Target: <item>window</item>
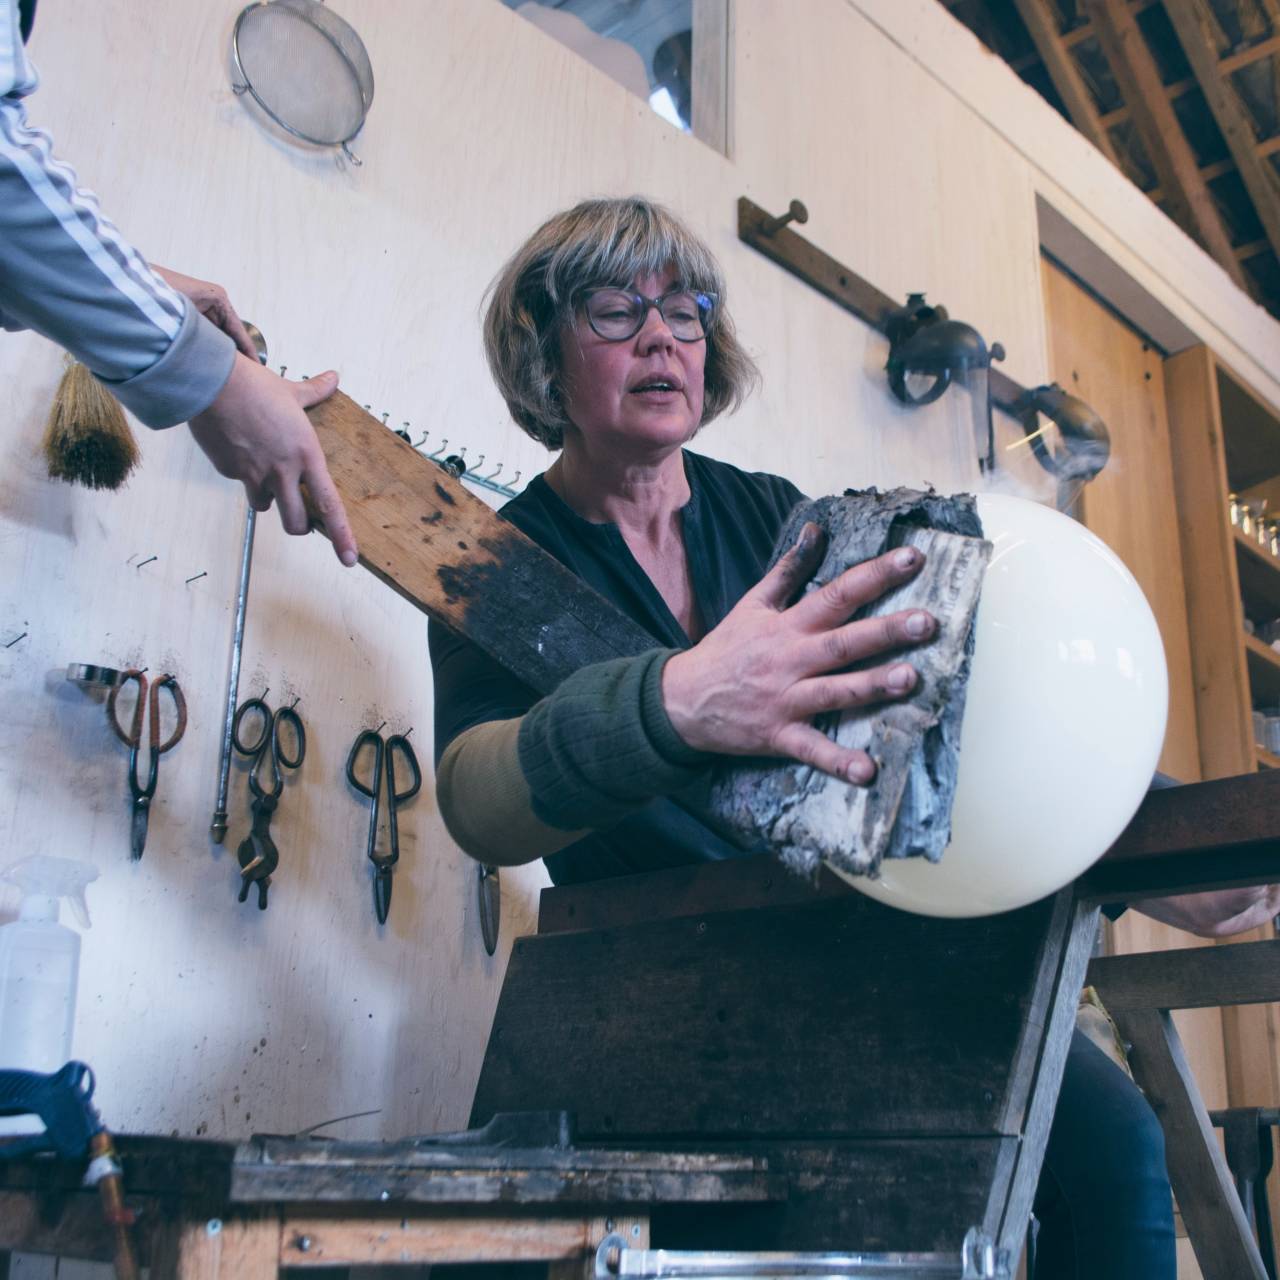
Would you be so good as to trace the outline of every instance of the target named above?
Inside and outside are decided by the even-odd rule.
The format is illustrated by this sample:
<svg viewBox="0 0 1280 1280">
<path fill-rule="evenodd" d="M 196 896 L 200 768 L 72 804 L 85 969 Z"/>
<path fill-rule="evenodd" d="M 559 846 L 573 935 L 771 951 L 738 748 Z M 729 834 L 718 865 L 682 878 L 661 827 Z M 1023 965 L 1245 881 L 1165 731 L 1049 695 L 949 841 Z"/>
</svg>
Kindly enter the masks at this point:
<svg viewBox="0 0 1280 1280">
<path fill-rule="evenodd" d="M 655 112 L 674 125 L 727 154 L 728 0 L 502 0 L 509 7 L 581 55 L 632 92 L 648 101 Z"/>
</svg>

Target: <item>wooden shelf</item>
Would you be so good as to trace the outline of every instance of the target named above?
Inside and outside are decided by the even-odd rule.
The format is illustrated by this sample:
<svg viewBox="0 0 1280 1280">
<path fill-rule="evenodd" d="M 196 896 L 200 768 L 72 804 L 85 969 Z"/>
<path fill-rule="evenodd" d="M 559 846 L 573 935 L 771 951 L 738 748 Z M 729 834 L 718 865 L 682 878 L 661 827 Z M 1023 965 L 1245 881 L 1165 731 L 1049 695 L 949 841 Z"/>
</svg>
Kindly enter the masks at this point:
<svg viewBox="0 0 1280 1280">
<path fill-rule="evenodd" d="M 1238 493 L 1275 477 L 1280 470 L 1280 416 L 1218 360 L 1216 370 L 1227 475 L 1231 490 Z"/>
<path fill-rule="evenodd" d="M 1242 600 L 1246 613 L 1257 622 L 1266 621 L 1280 616 L 1280 559 L 1272 555 L 1253 539 L 1246 536 L 1237 527 L 1232 530 Z"/>
<path fill-rule="evenodd" d="M 1280 655 L 1254 636 L 1244 634 L 1244 639 L 1250 687 L 1254 703 L 1274 706 L 1280 703 Z"/>
<path fill-rule="evenodd" d="M 1280 769 L 1280 757 L 1260 746 L 1255 746 L 1255 752 L 1259 768 L 1265 770 Z"/>
</svg>

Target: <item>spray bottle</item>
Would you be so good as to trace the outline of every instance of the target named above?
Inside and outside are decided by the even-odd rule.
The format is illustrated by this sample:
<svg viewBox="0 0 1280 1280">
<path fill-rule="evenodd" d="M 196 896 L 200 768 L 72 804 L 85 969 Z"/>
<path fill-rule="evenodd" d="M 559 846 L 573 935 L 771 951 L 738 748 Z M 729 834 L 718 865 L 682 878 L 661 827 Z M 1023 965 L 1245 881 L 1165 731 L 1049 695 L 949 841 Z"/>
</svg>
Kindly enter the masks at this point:
<svg viewBox="0 0 1280 1280">
<path fill-rule="evenodd" d="M 36 854 L 12 863 L 0 876 L 23 893 L 17 919 L 0 927 L 0 1068 L 52 1073 L 70 1060 L 81 941 L 79 934 L 58 922 L 60 898 L 68 898 L 75 919 L 84 929 L 91 925 L 84 894 L 86 886 L 98 877 L 98 868 L 84 862 Z M 30 1117 L 0 1118 L 0 1134 L 26 1131 L 25 1125 L 41 1126 Z"/>
</svg>

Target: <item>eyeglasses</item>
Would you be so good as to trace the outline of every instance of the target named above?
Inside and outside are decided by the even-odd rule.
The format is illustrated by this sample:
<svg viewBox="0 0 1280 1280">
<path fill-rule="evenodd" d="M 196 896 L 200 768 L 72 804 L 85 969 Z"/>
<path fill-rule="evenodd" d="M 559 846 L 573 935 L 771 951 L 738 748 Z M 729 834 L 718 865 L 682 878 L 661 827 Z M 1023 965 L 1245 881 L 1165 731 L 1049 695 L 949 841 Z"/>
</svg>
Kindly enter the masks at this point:
<svg viewBox="0 0 1280 1280">
<path fill-rule="evenodd" d="M 694 342 L 706 338 L 717 298 L 712 293 L 676 290 L 655 299 L 638 293 L 611 287 L 602 287 L 585 290 L 582 295 L 585 313 L 591 328 L 599 336 L 608 341 L 624 341 L 638 333 L 645 322 L 650 308 L 656 308 L 675 339 L 684 342 Z"/>
</svg>

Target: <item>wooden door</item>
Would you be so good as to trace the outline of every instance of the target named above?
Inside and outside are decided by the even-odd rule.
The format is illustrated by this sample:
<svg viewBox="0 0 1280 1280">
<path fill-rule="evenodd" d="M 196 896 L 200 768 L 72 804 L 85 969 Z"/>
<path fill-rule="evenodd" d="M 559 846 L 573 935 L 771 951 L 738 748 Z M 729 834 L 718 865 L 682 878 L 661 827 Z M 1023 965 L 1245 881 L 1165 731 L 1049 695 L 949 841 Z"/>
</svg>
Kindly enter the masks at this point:
<svg viewBox="0 0 1280 1280">
<path fill-rule="evenodd" d="M 1052 263 L 1042 263 L 1052 378 L 1098 411 L 1112 435 L 1112 456 L 1106 468 L 1084 491 L 1081 506 L 1082 521 L 1120 556 L 1140 583 L 1154 611 L 1164 640 L 1170 680 L 1169 724 L 1160 769 L 1183 782 L 1199 780 L 1201 773 L 1185 588 L 1175 498 L 1162 354 Z M 1176 1021 L 1208 1108 L 1227 1106 L 1227 1084 L 1220 1009 L 1177 1012 Z M 1111 927 L 1108 947 L 1117 954 L 1212 944 L 1130 910 Z"/>
</svg>

